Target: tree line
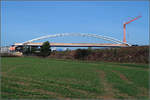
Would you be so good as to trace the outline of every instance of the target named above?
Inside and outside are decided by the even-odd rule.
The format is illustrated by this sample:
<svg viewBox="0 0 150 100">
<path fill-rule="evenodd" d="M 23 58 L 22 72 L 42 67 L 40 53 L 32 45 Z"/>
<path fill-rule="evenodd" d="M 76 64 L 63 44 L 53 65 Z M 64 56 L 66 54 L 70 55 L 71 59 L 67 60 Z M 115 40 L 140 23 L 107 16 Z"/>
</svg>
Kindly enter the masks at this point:
<svg viewBox="0 0 150 100">
<path fill-rule="evenodd" d="M 23 55 L 29 56 L 33 55 L 36 56 L 46 57 L 50 55 L 51 51 L 50 45 L 49 41 L 45 41 L 47 42 L 44 42 L 40 48 L 36 47 L 26 46 L 26 44 L 23 48 Z"/>
<path fill-rule="evenodd" d="M 48 57 L 62 59 L 74 59 L 81 60 L 96 61 L 100 61 L 117 62 L 124 62 L 147 63 L 150 61 L 148 60 L 149 54 L 149 47 L 147 46 L 129 47 L 119 48 L 115 48 L 97 49 L 91 49 L 90 47 L 87 49 L 68 50 L 64 51 L 54 51 L 52 52 L 50 47 L 50 43 L 47 41 L 43 43 L 43 44 L 40 48 L 36 48 L 32 47 L 32 48 L 24 46 L 23 53 L 25 55 L 32 55 L 44 57 Z M 38 51 L 40 52 L 35 52 Z"/>
<path fill-rule="evenodd" d="M 149 46 L 138 46 L 136 47 L 129 47 L 113 48 L 97 49 L 81 49 L 66 51 L 60 51 L 52 52 L 50 56 L 48 57 L 59 59 L 70 59 L 74 60 L 75 59 L 80 60 L 95 61 L 118 62 L 122 62 L 129 63 L 127 62 L 134 63 L 149 63 Z"/>
</svg>

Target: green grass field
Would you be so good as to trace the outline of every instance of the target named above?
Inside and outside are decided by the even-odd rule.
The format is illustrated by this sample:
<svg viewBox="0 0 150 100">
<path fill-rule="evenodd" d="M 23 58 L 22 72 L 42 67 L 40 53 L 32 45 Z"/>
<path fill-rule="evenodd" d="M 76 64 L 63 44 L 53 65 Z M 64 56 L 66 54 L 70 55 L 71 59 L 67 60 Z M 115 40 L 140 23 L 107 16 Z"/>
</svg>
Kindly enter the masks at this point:
<svg viewBox="0 0 150 100">
<path fill-rule="evenodd" d="M 115 98 L 120 99 L 148 99 L 149 89 L 149 74 L 148 65 L 140 64 L 133 64 L 117 63 L 95 62 L 78 61 L 66 60 L 59 60 L 47 58 L 42 58 L 24 57 L 14 57 L 10 58 L 2 58 L 1 61 L 2 66 L 1 69 L 2 76 L 1 79 L 1 94 L 2 98 L 11 99 L 48 99 L 52 98 L 63 99 L 78 98 L 83 99 L 111 99 Z"/>
</svg>

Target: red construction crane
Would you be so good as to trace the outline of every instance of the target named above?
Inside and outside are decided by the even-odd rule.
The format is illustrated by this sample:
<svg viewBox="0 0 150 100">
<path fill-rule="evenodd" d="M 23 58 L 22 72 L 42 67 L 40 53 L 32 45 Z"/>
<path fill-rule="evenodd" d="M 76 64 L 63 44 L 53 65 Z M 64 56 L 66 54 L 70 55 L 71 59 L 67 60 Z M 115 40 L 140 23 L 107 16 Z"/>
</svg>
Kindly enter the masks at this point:
<svg viewBox="0 0 150 100">
<path fill-rule="evenodd" d="M 123 25 L 123 29 L 124 33 L 123 42 L 126 43 L 126 25 L 132 22 L 133 21 L 137 20 L 139 18 L 143 16 L 137 16 L 137 17 L 129 21 L 124 23 Z"/>
</svg>

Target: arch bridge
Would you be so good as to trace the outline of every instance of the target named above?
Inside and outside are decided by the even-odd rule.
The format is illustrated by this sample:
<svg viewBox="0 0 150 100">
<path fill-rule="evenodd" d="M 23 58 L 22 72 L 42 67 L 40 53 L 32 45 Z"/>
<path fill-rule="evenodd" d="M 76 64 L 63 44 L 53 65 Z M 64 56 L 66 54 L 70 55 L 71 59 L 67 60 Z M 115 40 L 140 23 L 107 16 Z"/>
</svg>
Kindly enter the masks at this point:
<svg viewBox="0 0 150 100">
<path fill-rule="evenodd" d="M 50 43 L 50 46 L 53 47 L 124 47 L 131 46 L 131 45 L 125 42 L 122 42 L 122 41 L 111 37 L 99 35 L 90 33 L 61 33 L 59 34 L 49 35 L 36 38 L 26 41 L 22 43 L 15 43 L 14 46 L 22 46 L 26 45 L 31 46 L 42 46 L 42 43 L 34 43 L 34 41 L 45 39 L 50 38 L 62 37 L 67 36 L 75 36 L 90 37 L 100 39 L 112 42 L 113 43 Z"/>
</svg>

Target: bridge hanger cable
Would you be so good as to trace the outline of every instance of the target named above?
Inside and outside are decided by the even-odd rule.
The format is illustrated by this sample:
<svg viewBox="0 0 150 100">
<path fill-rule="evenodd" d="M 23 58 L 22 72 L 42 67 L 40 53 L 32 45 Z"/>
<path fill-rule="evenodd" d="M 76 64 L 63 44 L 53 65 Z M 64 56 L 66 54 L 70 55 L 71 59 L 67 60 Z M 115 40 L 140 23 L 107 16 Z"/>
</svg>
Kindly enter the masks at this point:
<svg viewBox="0 0 150 100">
<path fill-rule="evenodd" d="M 114 43 L 124 44 L 128 44 L 130 47 L 130 44 L 126 43 L 123 42 L 117 39 L 111 37 L 94 34 L 88 33 L 61 33 L 59 34 L 49 35 L 43 36 L 36 38 L 34 38 L 34 39 L 23 42 L 23 44 L 29 43 L 35 41 L 44 39 L 49 38 L 59 37 L 66 36 L 77 36 L 90 37 L 101 39 L 113 42 Z"/>
</svg>

